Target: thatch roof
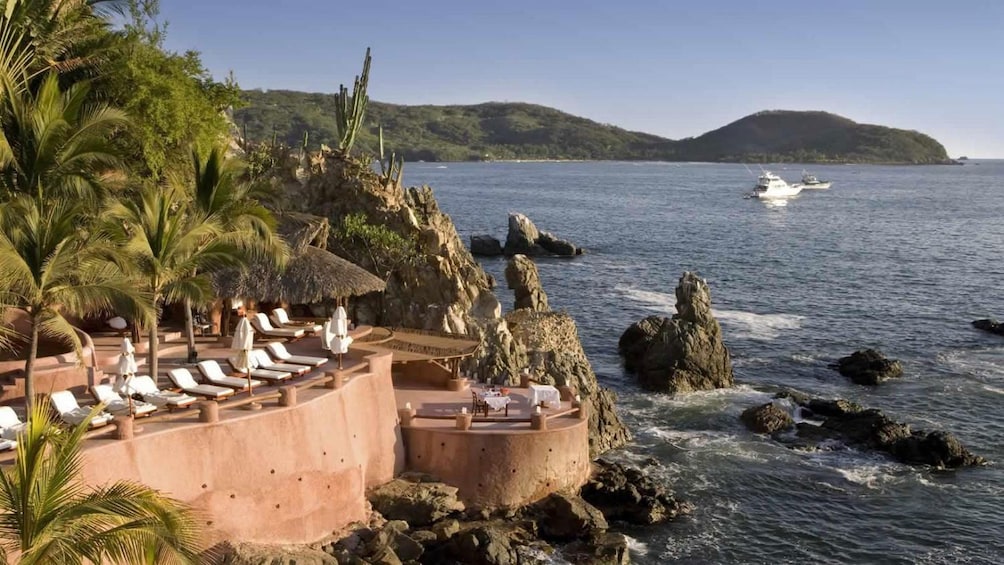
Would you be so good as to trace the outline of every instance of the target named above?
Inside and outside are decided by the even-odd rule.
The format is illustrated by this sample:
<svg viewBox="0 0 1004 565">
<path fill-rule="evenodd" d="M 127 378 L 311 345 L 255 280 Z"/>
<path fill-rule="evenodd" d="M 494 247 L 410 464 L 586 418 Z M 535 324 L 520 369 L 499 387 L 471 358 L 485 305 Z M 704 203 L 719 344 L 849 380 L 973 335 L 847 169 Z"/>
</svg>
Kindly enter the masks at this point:
<svg viewBox="0 0 1004 565">
<path fill-rule="evenodd" d="M 279 217 L 279 232 L 292 249 L 292 256 L 284 272 L 265 264 L 253 264 L 244 271 L 227 270 L 216 274 L 212 279 L 216 293 L 220 296 L 232 298 L 243 297 L 274 302 L 284 301 L 293 304 L 305 304 L 321 302 L 326 299 L 356 296 L 386 289 L 384 281 L 360 267 L 322 248 L 326 243 L 329 226 L 327 219 L 307 214 L 288 213 Z"/>
</svg>

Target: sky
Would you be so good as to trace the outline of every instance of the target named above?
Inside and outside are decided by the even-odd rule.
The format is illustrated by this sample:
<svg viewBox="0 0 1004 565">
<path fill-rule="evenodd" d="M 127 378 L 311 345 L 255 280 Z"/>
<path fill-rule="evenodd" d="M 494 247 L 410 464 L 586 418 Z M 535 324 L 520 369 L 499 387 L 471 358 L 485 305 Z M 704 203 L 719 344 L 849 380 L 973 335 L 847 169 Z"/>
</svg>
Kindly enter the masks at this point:
<svg viewBox="0 0 1004 565">
<path fill-rule="evenodd" d="M 360 72 L 366 47 L 373 48 L 369 94 L 372 100 L 401 104 L 471 104 L 489 101 L 516 101 L 542 104 L 604 123 L 676 139 L 699 135 L 762 109 L 825 110 L 859 121 L 921 131 L 942 142 L 951 156 L 1004 158 L 1004 1 L 801 1 L 513 0 L 340 1 L 324 0 L 161 0 L 161 19 L 168 23 L 166 47 L 176 51 L 198 50 L 207 68 L 219 79 L 233 71 L 241 87 L 333 92 Z"/>
</svg>

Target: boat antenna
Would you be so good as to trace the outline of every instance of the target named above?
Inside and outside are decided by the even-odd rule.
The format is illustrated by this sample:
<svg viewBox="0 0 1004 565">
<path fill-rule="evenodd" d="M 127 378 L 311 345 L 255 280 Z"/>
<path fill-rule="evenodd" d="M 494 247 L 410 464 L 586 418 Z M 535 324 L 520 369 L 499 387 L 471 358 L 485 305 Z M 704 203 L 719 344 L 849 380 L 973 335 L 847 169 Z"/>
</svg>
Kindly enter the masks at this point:
<svg viewBox="0 0 1004 565">
<path fill-rule="evenodd" d="M 743 164 L 747 171 L 751 176 L 756 177 L 756 175 L 748 166 L 748 164 L 744 163 Z"/>
</svg>

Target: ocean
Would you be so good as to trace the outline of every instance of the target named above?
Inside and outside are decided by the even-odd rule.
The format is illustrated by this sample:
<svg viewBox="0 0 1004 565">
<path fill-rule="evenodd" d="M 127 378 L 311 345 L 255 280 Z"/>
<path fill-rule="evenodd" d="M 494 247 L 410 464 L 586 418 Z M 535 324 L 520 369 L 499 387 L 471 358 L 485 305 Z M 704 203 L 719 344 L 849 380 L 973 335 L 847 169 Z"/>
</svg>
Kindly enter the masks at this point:
<svg viewBox="0 0 1004 565">
<path fill-rule="evenodd" d="M 835 184 L 827 191 L 806 191 L 781 206 L 742 197 L 756 180 L 745 165 L 690 163 L 408 163 L 404 173 L 408 185 L 430 184 L 442 209 L 451 215 L 463 240 L 484 232 L 504 240 L 509 212 L 525 212 L 538 226 L 587 249 L 587 255 L 571 259 L 540 259 L 537 266 L 552 309 L 566 310 L 576 319 L 583 344 L 601 383 L 619 392 L 618 410 L 634 435 L 633 444 L 610 455 L 628 461 L 658 460 L 661 477 L 696 508 L 692 515 L 661 526 L 621 529 L 632 538 L 632 560 L 637 563 L 1002 563 L 1004 552 L 1004 338 L 973 330 L 971 320 L 1004 315 L 1004 161 L 971 161 L 964 166 L 830 166 L 774 165 L 769 168 L 790 182 L 799 180 L 803 167 Z M 791 387 L 817 396 L 847 398 L 924 429 L 953 431 L 970 450 L 995 462 L 991 466 L 942 472 L 900 464 L 878 454 L 845 449 L 813 452 L 794 451 L 747 431 L 737 419 L 743 409 L 767 401 L 779 387 Z M 677 278 L 688 269 L 706 277 L 736 372 L 736 388 L 672 396 L 642 392 L 621 366 L 616 350 L 620 334 L 633 322 L 651 314 L 672 315 Z M 905 376 L 873 388 L 856 385 L 826 366 L 837 358 L 869 346 L 903 362 Z M 503 259 L 482 259 L 483 266 L 501 282 L 497 292 L 507 310 L 514 300 L 503 279 Z"/>
</svg>

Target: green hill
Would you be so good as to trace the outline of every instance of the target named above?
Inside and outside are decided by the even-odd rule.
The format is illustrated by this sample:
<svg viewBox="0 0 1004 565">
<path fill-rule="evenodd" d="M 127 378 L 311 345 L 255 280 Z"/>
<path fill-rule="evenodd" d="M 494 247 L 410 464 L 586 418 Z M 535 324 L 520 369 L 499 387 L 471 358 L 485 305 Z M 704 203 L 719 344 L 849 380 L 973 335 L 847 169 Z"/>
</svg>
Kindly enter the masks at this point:
<svg viewBox="0 0 1004 565">
<path fill-rule="evenodd" d="M 648 160 L 689 161 L 939 163 L 950 161 L 943 147 L 935 140 L 918 132 L 862 124 L 825 112 L 770 111 L 757 113 L 701 136 L 676 141 L 597 122 L 534 104 L 493 102 L 474 105 L 434 106 L 430 105 L 410 106 L 370 102 L 367 113 L 368 127 L 360 134 L 357 147 L 374 152 L 377 142 L 377 123 L 383 126 L 387 146 L 410 161 L 449 161 L 527 159 Z M 334 95 L 278 90 L 268 91 L 252 90 L 242 93 L 248 105 L 234 112 L 234 119 L 254 141 L 274 136 L 291 145 L 299 145 L 306 131 L 313 147 L 320 143 L 335 144 Z"/>
</svg>

